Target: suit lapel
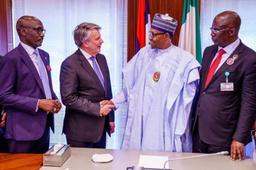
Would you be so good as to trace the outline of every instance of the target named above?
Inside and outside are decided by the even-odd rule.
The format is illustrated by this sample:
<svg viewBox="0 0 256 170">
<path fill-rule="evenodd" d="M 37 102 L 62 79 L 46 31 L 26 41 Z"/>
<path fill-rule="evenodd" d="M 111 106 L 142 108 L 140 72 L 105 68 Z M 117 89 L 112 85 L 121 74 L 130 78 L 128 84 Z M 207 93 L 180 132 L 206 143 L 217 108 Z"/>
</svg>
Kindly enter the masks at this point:
<svg viewBox="0 0 256 170">
<path fill-rule="evenodd" d="M 95 81 L 97 81 L 97 83 L 100 84 L 98 85 L 104 89 L 102 86 L 100 81 L 97 75 L 90 64 L 87 60 L 83 55 L 81 51 L 78 49 L 76 53 L 78 55 L 79 59 L 81 62 L 80 62 L 82 66 Z"/>
<path fill-rule="evenodd" d="M 214 47 L 212 51 L 211 49 L 211 52 L 206 56 L 207 58 L 205 66 L 205 69 L 206 67 L 205 71 L 202 72 L 202 83 L 204 88 L 205 84 L 205 83 L 208 72 L 212 62 L 214 58 L 216 53 L 217 53 L 218 48 L 217 45 L 215 49 Z"/>
<path fill-rule="evenodd" d="M 232 66 L 233 65 L 228 65 L 226 61 L 231 58 L 236 54 L 239 56 L 241 55 L 238 53 L 241 53 L 243 46 L 242 41 L 239 45 L 234 51 L 221 66 L 216 72 L 213 76 L 211 81 L 210 82 L 208 86 L 209 87 L 211 83 L 215 81 L 219 76 L 224 76 L 225 69 L 226 71 L 227 69 L 227 68 Z M 213 51 L 212 49 L 211 57 L 208 61 L 207 66 L 206 65 L 207 70 L 204 74 L 203 82 L 205 83 L 206 77 L 211 64 L 213 59 L 217 52 L 218 48 L 216 45 L 216 47 Z"/>
<path fill-rule="evenodd" d="M 226 61 L 231 58 L 233 58 L 233 57 L 236 53 L 238 57 L 241 50 L 242 45 L 241 45 L 242 43 L 239 44 L 239 45 L 234 51 L 227 59 L 218 70 L 217 70 L 212 79 L 212 81 L 214 81 L 218 78 L 216 77 L 223 76 L 224 76 L 224 72 L 226 71 L 228 67 L 232 67 L 233 63 L 232 65 L 228 65 Z M 237 58 L 236 60 L 233 62 L 236 62 Z"/>
<path fill-rule="evenodd" d="M 51 76 L 51 69 L 49 59 L 45 54 L 44 56 L 44 54 L 39 48 L 39 54 L 43 62 L 47 73 L 48 79 L 50 85 L 51 93 L 53 93 L 52 83 Z"/>
<path fill-rule="evenodd" d="M 38 73 L 38 72 L 33 62 L 30 58 L 26 51 L 25 50 L 22 46 L 23 45 L 19 45 L 18 48 L 21 55 L 21 57 L 24 62 L 27 66 L 30 71 L 31 69 L 31 72 L 34 77 L 40 88 L 44 95 L 43 85 Z"/>
</svg>

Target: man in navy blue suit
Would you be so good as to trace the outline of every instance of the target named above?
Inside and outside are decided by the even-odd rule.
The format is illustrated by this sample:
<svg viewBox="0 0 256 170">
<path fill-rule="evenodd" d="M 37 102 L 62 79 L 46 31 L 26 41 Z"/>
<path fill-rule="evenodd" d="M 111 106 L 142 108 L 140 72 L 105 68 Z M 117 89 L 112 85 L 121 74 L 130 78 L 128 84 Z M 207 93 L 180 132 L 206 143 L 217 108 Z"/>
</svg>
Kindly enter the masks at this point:
<svg viewBox="0 0 256 170">
<path fill-rule="evenodd" d="M 6 119 L 6 115 L 3 111 L 3 106 L 0 105 L 0 153 L 5 152 L 7 152 L 7 145 L 6 141 L 3 136 L 4 134 L 5 123 Z M 2 57 L 4 56 L 0 56 L 0 69 L 2 65 L 2 60 L 3 58 Z"/>
<path fill-rule="evenodd" d="M 2 67 L 0 70 L 0 105 L 3 105 L 7 116 L 6 122 L 5 137 L 8 141 L 8 148 L 10 153 L 43 153 L 48 150 L 49 144 L 49 126 L 53 129 L 54 125 L 53 113 L 57 113 L 61 108 L 61 104 L 53 91 L 50 71 L 51 71 L 49 63 L 49 57 L 48 53 L 38 48 L 42 44 L 45 32 L 44 26 L 40 20 L 32 16 L 23 16 L 16 22 L 16 28 L 21 42 L 18 46 L 4 56 Z"/>
</svg>

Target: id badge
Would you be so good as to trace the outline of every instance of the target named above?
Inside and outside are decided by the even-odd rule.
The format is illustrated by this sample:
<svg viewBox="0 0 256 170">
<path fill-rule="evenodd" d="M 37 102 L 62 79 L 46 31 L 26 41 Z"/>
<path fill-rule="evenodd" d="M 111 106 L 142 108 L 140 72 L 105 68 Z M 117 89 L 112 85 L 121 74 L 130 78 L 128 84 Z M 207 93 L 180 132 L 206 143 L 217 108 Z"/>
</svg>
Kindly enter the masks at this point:
<svg viewBox="0 0 256 170">
<path fill-rule="evenodd" d="M 222 82 L 224 83 L 220 83 L 220 91 L 234 91 L 234 83 L 232 82 Z"/>
</svg>

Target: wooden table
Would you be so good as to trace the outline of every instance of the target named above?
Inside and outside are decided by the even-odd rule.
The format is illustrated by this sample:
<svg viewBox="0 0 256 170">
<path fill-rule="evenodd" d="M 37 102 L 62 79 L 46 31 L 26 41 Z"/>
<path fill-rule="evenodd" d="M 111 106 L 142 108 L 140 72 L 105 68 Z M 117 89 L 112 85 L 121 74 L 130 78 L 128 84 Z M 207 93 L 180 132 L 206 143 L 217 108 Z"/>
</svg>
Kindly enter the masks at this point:
<svg viewBox="0 0 256 170">
<path fill-rule="evenodd" d="M 0 170 L 38 170 L 42 166 L 43 160 L 43 155 L 41 154 L 1 154 L 0 152 Z"/>
</svg>

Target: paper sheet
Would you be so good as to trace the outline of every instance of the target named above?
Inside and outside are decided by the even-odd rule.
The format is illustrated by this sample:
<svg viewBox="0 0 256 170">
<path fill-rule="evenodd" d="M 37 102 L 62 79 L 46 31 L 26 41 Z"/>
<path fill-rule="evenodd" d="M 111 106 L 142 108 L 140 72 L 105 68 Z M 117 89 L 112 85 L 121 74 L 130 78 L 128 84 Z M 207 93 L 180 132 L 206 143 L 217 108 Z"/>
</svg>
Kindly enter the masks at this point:
<svg viewBox="0 0 256 170">
<path fill-rule="evenodd" d="M 163 169 L 164 167 L 165 162 L 168 161 L 168 156 L 161 156 L 145 155 L 140 155 L 139 161 L 139 165 L 138 165 L 139 167 L 150 168 L 156 168 Z M 169 170 L 169 162 L 167 162 L 165 166 L 165 168 L 168 168 Z"/>
</svg>

